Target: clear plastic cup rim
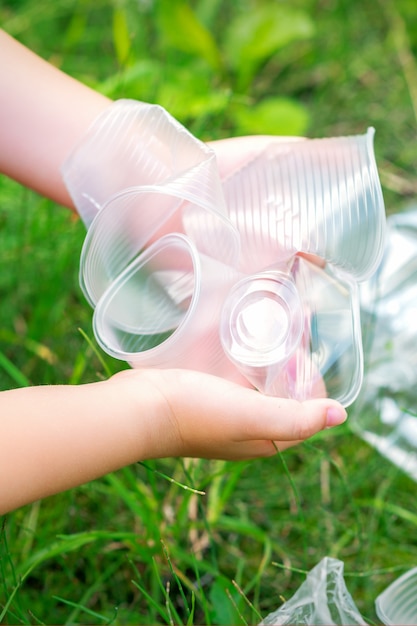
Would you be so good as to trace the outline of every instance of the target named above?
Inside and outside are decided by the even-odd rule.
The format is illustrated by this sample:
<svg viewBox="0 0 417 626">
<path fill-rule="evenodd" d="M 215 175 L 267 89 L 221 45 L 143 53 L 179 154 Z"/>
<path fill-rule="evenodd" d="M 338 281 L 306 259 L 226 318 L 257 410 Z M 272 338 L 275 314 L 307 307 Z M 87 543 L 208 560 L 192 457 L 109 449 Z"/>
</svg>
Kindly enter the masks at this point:
<svg viewBox="0 0 417 626">
<path fill-rule="evenodd" d="M 417 567 L 414 567 L 397 579 L 376 598 L 375 605 L 377 615 L 385 625 L 389 626 L 397 624 L 417 624 Z M 410 607 L 414 608 L 413 613 L 405 613 Z M 399 614 L 395 614 L 398 607 L 400 610 Z M 405 604 L 406 601 L 411 599 L 411 603 Z"/>
<path fill-rule="evenodd" d="M 292 279 L 283 272 L 268 271 L 243 278 L 232 288 L 224 304 L 221 317 L 220 334 L 222 345 L 228 357 L 241 365 L 257 368 L 286 362 L 293 353 L 300 342 L 303 330 L 303 318 L 302 307 L 298 292 Z"/>
<path fill-rule="evenodd" d="M 184 328 L 196 308 L 201 289 L 201 266 L 199 254 L 193 243 L 186 236 L 179 233 L 172 233 L 162 237 L 132 262 L 111 284 L 100 299 L 94 312 L 93 319 L 93 329 L 98 343 L 109 355 L 121 360 L 128 362 L 144 360 L 144 362 L 153 356 L 171 349 L 181 338 Z M 116 348 L 106 337 L 106 333 L 102 333 L 102 328 L 106 326 L 105 319 L 107 307 L 119 290 L 144 261 L 144 257 L 149 259 L 158 252 L 170 246 L 180 247 L 188 253 L 191 261 L 194 278 L 194 286 L 190 301 L 182 319 L 169 337 L 159 344 L 142 352 L 129 352 Z"/>
</svg>

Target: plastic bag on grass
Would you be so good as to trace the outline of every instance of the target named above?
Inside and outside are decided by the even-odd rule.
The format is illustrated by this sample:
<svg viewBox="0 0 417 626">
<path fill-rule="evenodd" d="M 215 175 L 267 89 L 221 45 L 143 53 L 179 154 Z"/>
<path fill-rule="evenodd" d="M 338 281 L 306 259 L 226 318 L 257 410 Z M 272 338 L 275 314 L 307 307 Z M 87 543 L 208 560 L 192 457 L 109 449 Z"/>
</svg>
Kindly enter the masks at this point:
<svg viewBox="0 0 417 626">
<path fill-rule="evenodd" d="M 344 565 L 342 561 L 329 557 L 325 557 L 308 573 L 305 581 L 296 592 L 292 598 L 286 602 L 276 611 L 270 614 L 261 622 L 259 626 L 270 626 L 291 624 L 304 625 L 362 625 L 366 624 L 358 610 L 345 584 L 343 576 Z"/>
</svg>

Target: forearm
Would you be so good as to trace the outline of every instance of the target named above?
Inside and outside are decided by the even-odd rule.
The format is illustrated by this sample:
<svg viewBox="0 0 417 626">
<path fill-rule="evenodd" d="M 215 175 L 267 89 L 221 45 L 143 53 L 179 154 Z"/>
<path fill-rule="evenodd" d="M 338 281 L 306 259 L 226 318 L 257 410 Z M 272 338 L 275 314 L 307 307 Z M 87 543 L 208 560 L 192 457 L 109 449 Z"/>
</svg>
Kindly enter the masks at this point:
<svg viewBox="0 0 417 626">
<path fill-rule="evenodd" d="M 27 49 L 0 29 L 0 61 L 2 65 L 0 73 L 0 171 L 12 178 L 63 205 L 72 206 L 71 200 L 61 178 L 60 166 L 75 145 L 82 137 L 93 120 L 110 104 L 110 100 L 60 71 Z"/>
<path fill-rule="evenodd" d="M 149 394 L 145 385 L 141 386 L 140 376 L 135 382 L 135 389 L 130 392 L 124 384 L 122 390 L 116 378 L 108 381 L 76 386 L 44 386 L 0 392 L 0 428 L 2 447 L 0 458 L 0 515 L 30 502 L 82 484 L 147 456 L 154 448 L 149 425 L 157 426 L 157 416 L 161 413 L 155 396 L 148 402 Z M 137 392 L 141 395 L 141 412 L 137 411 Z"/>
<path fill-rule="evenodd" d="M 0 392 L 0 439 L 3 443 L 0 458 L 0 514 L 35 500 L 76 486 L 140 460 L 169 457 L 192 457 L 234 460 L 268 456 L 306 439 L 324 428 L 338 425 L 346 419 L 346 412 L 338 403 L 328 399 L 299 402 L 292 400 L 269 397 L 225 380 L 196 372 L 183 370 L 126 370 L 106 381 L 78 386 L 40 387 Z"/>
</svg>

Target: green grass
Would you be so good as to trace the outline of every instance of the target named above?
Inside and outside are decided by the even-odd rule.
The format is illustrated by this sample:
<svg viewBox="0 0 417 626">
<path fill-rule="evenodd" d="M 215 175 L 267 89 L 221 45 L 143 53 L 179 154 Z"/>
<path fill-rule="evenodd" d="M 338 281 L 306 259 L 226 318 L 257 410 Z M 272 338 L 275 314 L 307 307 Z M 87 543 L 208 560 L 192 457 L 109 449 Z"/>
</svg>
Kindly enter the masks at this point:
<svg viewBox="0 0 417 626">
<path fill-rule="evenodd" d="M 415 483 L 354 435 L 348 423 L 278 457 L 247 463 L 165 460 L 140 464 L 7 515 L 0 522 L 0 624 L 150 624 L 255 624 L 295 593 L 308 571 L 327 554 L 345 561 L 346 583 L 365 619 L 375 623 L 374 599 L 396 576 L 417 563 Z M 0 5 L 0 23 L 12 34 L 63 69 L 114 98 L 131 97 L 163 104 L 203 140 L 251 132 L 304 133 L 313 137 L 363 132 L 369 124 L 376 127 L 376 152 L 388 212 L 400 211 L 416 194 L 417 18 L 413 0 L 298 0 L 294 2 L 197 0 L 193 2 L 82 0 L 4 0 Z M 32 384 L 80 383 L 97 380 L 125 366 L 97 352 L 91 330 L 91 312 L 78 287 L 78 261 L 84 235 L 84 227 L 61 208 L 4 178 L 0 178 L 0 389 Z M 270 7 L 279 7 L 279 20 L 275 22 Z"/>
</svg>

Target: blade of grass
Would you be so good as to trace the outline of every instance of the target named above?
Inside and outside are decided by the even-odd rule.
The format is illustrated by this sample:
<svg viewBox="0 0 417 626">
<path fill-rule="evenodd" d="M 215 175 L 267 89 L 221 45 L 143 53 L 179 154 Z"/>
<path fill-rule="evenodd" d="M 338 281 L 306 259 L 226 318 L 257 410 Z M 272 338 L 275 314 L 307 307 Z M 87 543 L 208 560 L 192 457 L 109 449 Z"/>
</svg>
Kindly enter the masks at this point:
<svg viewBox="0 0 417 626">
<path fill-rule="evenodd" d="M 110 579 L 115 572 L 119 569 L 119 562 L 117 561 L 109 567 L 107 567 L 105 571 L 95 579 L 94 584 L 89 587 L 84 593 L 81 599 L 78 603 L 73 603 L 74 607 L 74 611 L 69 615 L 66 621 L 66 624 L 75 624 L 81 611 L 87 612 L 85 605 L 95 593 L 99 591 L 102 585 L 106 580 Z M 109 624 L 117 617 L 118 612 L 118 608 L 115 606 L 115 613 Z M 61 598 L 55 597 L 69 605 L 70 605 L 70 602 Z M 100 619 L 107 619 L 102 616 Z"/>
<path fill-rule="evenodd" d="M 19 387 L 26 387 L 30 386 L 30 382 L 24 374 L 5 356 L 3 352 L 0 351 L 0 366 L 10 377 Z"/>
<path fill-rule="evenodd" d="M 10 608 L 18 591 L 23 585 L 26 579 L 31 573 L 35 566 L 35 564 L 26 570 L 26 571 L 17 582 L 14 586 L 8 597 L 6 602 L 3 607 L 3 609 L 0 613 L 0 625 L 9 611 Z"/>
<path fill-rule="evenodd" d="M 172 575 L 178 586 L 179 591 L 189 618 L 191 613 L 190 609 L 188 605 L 188 601 L 186 597 L 180 580 L 175 571 L 171 561 L 167 546 L 161 538 L 161 542 L 163 549 L 164 554 L 169 566 Z"/>
<path fill-rule="evenodd" d="M 123 501 L 136 517 L 142 521 L 145 528 L 149 529 L 155 537 L 159 537 L 159 530 L 160 514 L 158 501 L 151 489 L 145 484 L 131 483 L 128 487 L 119 474 L 112 473 L 106 476 L 106 480 L 112 487 L 119 500 Z M 129 473 L 129 468 L 122 469 L 122 475 Z"/>
<path fill-rule="evenodd" d="M 191 626 L 194 622 L 195 608 L 195 603 L 196 597 L 194 593 L 192 593 L 191 596 L 191 608 L 189 616 L 187 622 L 187 626 Z"/>
<path fill-rule="evenodd" d="M 170 620 L 170 616 L 166 610 L 167 609 L 162 607 L 146 589 L 146 588 L 137 581 L 132 578 L 132 583 L 143 595 L 147 600 L 151 606 L 155 609 L 156 613 L 160 615 L 168 624 Z M 165 596 L 165 589 L 162 584 L 162 589 Z M 160 582 L 159 575 L 156 568 L 156 570 Z"/>
<path fill-rule="evenodd" d="M 242 614 L 229 589 L 226 588 L 225 591 L 226 594 L 234 608 L 237 614 L 245 626 L 248 626 L 248 623 Z"/>
<path fill-rule="evenodd" d="M 393 503 L 385 501 L 379 498 L 377 499 L 362 499 L 358 500 L 358 504 L 368 507 L 374 508 L 378 510 L 383 510 L 393 514 L 402 519 L 410 523 L 414 526 L 417 526 L 417 514 L 414 513 L 408 510 L 403 507 Z"/>
<path fill-rule="evenodd" d="M 87 343 L 94 353 L 102 366 L 107 376 L 110 377 L 112 373 L 108 365 L 104 359 L 100 351 L 83 329 L 78 328 L 78 330 Z"/>
<path fill-rule="evenodd" d="M 2 623 L 2 619 L 7 615 L 18 623 L 27 623 L 24 609 L 21 608 L 20 605 L 16 606 L 14 611 L 11 610 L 12 603 L 16 594 L 19 589 L 19 582 L 9 548 L 6 533 L 6 523 L 7 517 L 3 517 L 1 521 L 0 538 L 0 574 L 2 585 L 4 589 L 4 598 L 7 598 L 11 601 L 3 605 L 3 611 L 0 615 L 0 623 Z M 8 581 L 7 564 L 10 571 L 12 590 L 9 589 Z M 18 610 L 19 615 L 15 614 Z"/>
<path fill-rule="evenodd" d="M 87 614 L 88 615 L 106 623 L 107 624 L 111 624 L 114 620 L 116 618 L 118 609 L 115 606 L 115 613 L 110 620 L 102 615 L 80 604 L 66 599 L 59 596 L 53 596 L 54 599 L 70 607 L 76 608 L 78 610 Z"/>
<path fill-rule="evenodd" d="M 238 592 L 242 597 L 246 603 L 256 616 L 256 618 L 260 621 L 262 621 L 262 616 L 257 610 L 253 604 L 249 599 L 235 580 L 232 580 L 232 583 Z"/>
<path fill-rule="evenodd" d="M 28 610 L 28 613 L 32 620 L 31 624 L 36 623 L 34 624 L 38 624 L 42 626 L 45 626 L 45 622 L 41 621 L 31 610 Z"/>
<path fill-rule="evenodd" d="M 147 463 L 139 461 L 137 464 L 144 467 L 148 470 L 155 473 L 155 474 L 160 476 L 171 483 L 174 484 L 182 489 L 186 490 L 198 495 L 206 495 L 205 491 L 198 490 L 182 483 L 154 468 L 150 467 Z"/>
<path fill-rule="evenodd" d="M 296 506 L 297 514 L 301 526 L 305 528 L 306 526 L 306 522 L 301 503 L 301 499 L 297 488 L 295 482 L 293 478 L 283 455 L 274 442 L 272 442 L 276 450 L 276 455 L 280 460 L 285 473 L 291 488 Z M 307 563 L 307 559 L 308 560 L 307 556 L 308 552 L 307 533 L 303 533 L 303 546 L 304 558 Z"/>
<path fill-rule="evenodd" d="M 79 352 L 75 358 L 74 366 L 72 372 L 71 376 L 68 382 L 68 384 L 72 385 L 76 385 L 81 383 L 83 374 L 85 372 L 88 360 L 88 355 L 89 349 L 85 350 L 84 349 Z"/>
</svg>

